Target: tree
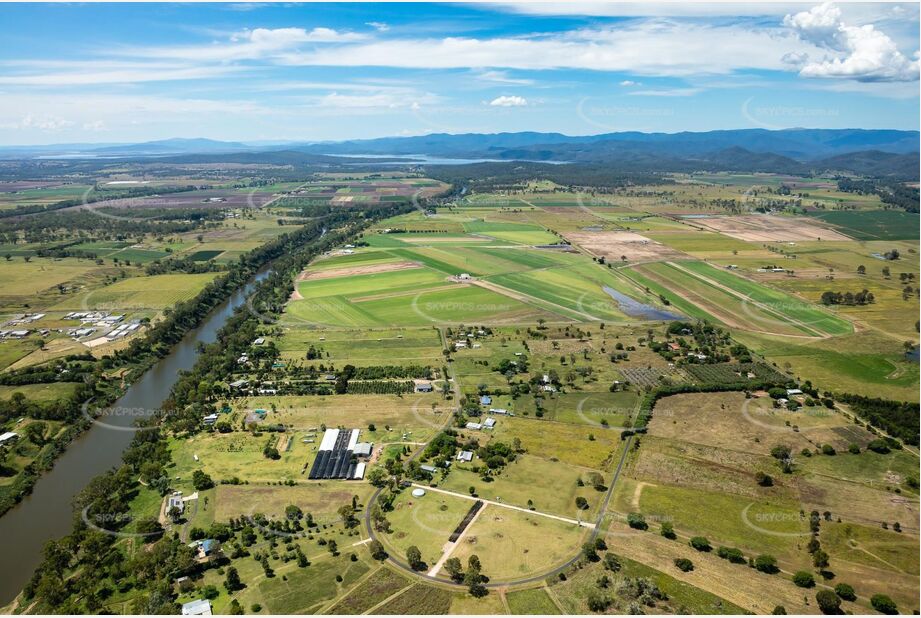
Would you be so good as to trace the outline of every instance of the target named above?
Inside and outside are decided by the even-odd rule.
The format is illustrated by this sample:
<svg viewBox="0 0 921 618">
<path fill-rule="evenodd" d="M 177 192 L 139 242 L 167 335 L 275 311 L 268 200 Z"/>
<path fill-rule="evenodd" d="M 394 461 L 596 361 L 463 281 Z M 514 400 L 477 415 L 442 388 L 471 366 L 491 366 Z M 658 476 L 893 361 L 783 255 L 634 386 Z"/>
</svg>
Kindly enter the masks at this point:
<svg viewBox="0 0 921 618">
<path fill-rule="evenodd" d="M 898 610 L 896 604 L 891 598 L 884 594 L 876 594 L 871 597 L 871 606 L 881 613 L 891 615 L 897 614 Z"/>
<path fill-rule="evenodd" d="M 462 564 L 459 558 L 454 557 L 447 559 L 444 565 L 445 569 L 453 581 L 462 581 L 463 577 Z"/>
<path fill-rule="evenodd" d="M 684 572 L 688 572 L 693 570 L 694 566 L 691 560 L 684 558 L 678 558 L 674 560 L 675 566 L 680 570 Z"/>
<path fill-rule="evenodd" d="M 195 470 L 192 475 L 193 487 L 198 491 L 202 491 L 214 487 L 214 483 L 211 477 L 201 470 Z"/>
<path fill-rule="evenodd" d="M 230 608 L 228 614 L 231 615 L 243 615 L 244 611 L 242 606 L 237 599 L 233 599 L 230 605 Z"/>
<path fill-rule="evenodd" d="M 369 550 L 372 557 L 376 560 L 382 561 L 386 559 L 388 555 L 383 545 L 380 541 L 374 540 L 369 543 Z"/>
<path fill-rule="evenodd" d="M 853 601 L 857 598 L 853 587 L 846 583 L 840 583 L 835 586 L 835 593 L 844 600 Z"/>
<path fill-rule="evenodd" d="M 754 566 L 758 571 L 770 574 L 776 573 L 779 571 L 776 560 L 772 555 L 763 554 L 756 557 L 753 562 Z"/>
<path fill-rule="evenodd" d="M 797 587 L 810 588 L 815 586 L 815 581 L 813 575 L 807 571 L 797 571 L 793 576 L 792 580 Z"/>
<path fill-rule="evenodd" d="M 329 540 L 327 546 L 327 548 L 331 555 L 335 556 L 338 555 L 338 548 L 336 540 Z"/>
<path fill-rule="evenodd" d="M 422 559 L 422 554 L 418 547 L 413 545 L 408 548 L 406 553 L 407 561 L 412 569 L 418 571 L 424 569 L 425 565 Z"/>
<path fill-rule="evenodd" d="M 787 614 L 786 610 L 784 606 L 778 605 L 772 610 L 772 615 L 785 615 Z"/>
<path fill-rule="evenodd" d="M 225 589 L 230 593 L 244 588 L 236 568 L 231 566 L 227 569 L 224 584 Z"/>
<path fill-rule="evenodd" d="M 582 547 L 582 553 L 585 558 L 591 562 L 595 562 L 599 560 L 599 557 L 595 548 L 594 544 L 590 542 L 585 542 Z"/>
<path fill-rule="evenodd" d="M 825 614 L 838 614 L 840 611 L 841 600 L 836 594 L 829 590 L 823 589 L 816 593 L 816 601 L 821 611 Z"/>
<path fill-rule="evenodd" d="M 575 501 L 577 507 L 581 510 L 585 510 L 589 508 L 589 504 L 587 500 L 582 496 L 578 496 Z"/>
<path fill-rule="evenodd" d="M 828 567 L 829 563 L 829 555 L 823 550 L 819 549 L 813 553 L 813 563 L 816 568 L 823 569 Z"/>
<path fill-rule="evenodd" d="M 860 275 L 865 275 L 866 273 L 866 268 L 863 264 L 857 266 L 857 273 Z"/>
<path fill-rule="evenodd" d="M 167 514 L 170 520 L 174 523 L 178 523 L 180 520 L 182 515 L 182 511 L 177 506 L 173 505 L 169 509 Z"/>
<path fill-rule="evenodd" d="M 667 521 L 661 523 L 660 530 L 660 534 L 664 537 L 673 540 L 676 538 L 672 523 Z"/>
<path fill-rule="evenodd" d="M 773 486 L 773 478 L 769 475 L 763 472 L 758 471 L 755 476 L 755 479 L 758 485 L 764 487 L 768 487 Z"/>
<path fill-rule="evenodd" d="M 691 538 L 689 543 L 691 547 L 699 551 L 704 552 L 709 552 L 712 548 L 707 538 L 702 536 L 696 536 Z"/>
<path fill-rule="evenodd" d="M 628 513 L 627 518 L 628 525 L 632 528 L 642 530 L 648 529 L 648 524 L 646 523 L 643 515 L 639 513 Z"/>
<path fill-rule="evenodd" d="M 603 561 L 605 569 L 613 572 L 617 572 L 621 570 L 622 566 L 617 556 L 611 553 L 606 553 Z"/>
</svg>

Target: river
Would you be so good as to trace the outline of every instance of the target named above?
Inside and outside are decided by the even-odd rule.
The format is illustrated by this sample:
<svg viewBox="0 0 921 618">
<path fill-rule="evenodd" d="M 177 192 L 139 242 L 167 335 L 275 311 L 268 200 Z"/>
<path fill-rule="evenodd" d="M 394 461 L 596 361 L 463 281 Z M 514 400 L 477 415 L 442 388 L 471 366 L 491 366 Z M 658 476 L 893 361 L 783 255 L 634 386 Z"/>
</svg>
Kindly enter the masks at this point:
<svg viewBox="0 0 921 618">
<path fill-rule="evenodd" d="M 3 549 L 0 553 L 0 606 L 8 604 L 22 590 L 41 560 L 43 547 L 47 541 L 67 535 L 71 531 L 73 523 L 73 499 L 93 478 L 120 464 L 122 452 L 130 443 L 135 432 L 115 429 L 110 426 L 130 427 L 138 415 L 116 415 L 106 418 L 106 424 L 95 424 L 74 441 L 57 460 L 53 469 L 44 474 L 35 485 L 33 493 L 0 518 L 0 538 L 3 542 Z M 212 310 L 197 328 L 187 333 L 171 352 L 143 375 L 112 407 L 128 410 L 147 410 L 149 414 L 159 408 L 178 378 L 178 371 L 191 369 L 197 358 L 198 342 L 209 343 L 215 341 L 217 333 L 238 306 L 243 304 L 257 282 L 265 278 L 271 270 L 268 266 L 258 271 L 251 281 Z"/>
</svg>

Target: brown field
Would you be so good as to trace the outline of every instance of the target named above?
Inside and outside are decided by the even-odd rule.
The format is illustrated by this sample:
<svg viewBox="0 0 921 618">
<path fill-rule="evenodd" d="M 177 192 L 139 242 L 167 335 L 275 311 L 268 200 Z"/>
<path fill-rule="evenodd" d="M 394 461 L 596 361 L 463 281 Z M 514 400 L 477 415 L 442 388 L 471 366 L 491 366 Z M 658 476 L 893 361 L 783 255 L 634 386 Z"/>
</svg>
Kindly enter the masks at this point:
<svg viewBox="0 0 921 618">
<path fill-rule="evenodd" d="M 313 280 L 382 273 L 409 269 L 420 268 L 420 264 L 409 261 L 403 261 L 399 262 L 394 262 L 378 264 L 369 264 L 361 266 L 348 267 L 318 271 L 306 271 L 301 273 L 296 280 L 300 282 L 308 279 Z"/>
<path fill-rule="evenodd" d="M 793 218 L 763 215 L 747 215 L 749 216 L 717 217 L 701 219 L 695 219 L 694 223 L 704 226 L 712 230 L 740 240 L 752 242 L 813 241 L 819 239 L 826 241 L 846 241 L 851 239 L 835 231 L 816 225 L 801 218 Z"/>
<path fill-rule="evenodd" d="M 584 232 L 566 232 L 566 238 L 595 256 L 602 256 L 612 262 L 620 261 L 623 255 L 631 262 L 637 262 L 688 257 L 686 255 L 655 241 L 634 232 L 618 231 Z"/>
</svg>

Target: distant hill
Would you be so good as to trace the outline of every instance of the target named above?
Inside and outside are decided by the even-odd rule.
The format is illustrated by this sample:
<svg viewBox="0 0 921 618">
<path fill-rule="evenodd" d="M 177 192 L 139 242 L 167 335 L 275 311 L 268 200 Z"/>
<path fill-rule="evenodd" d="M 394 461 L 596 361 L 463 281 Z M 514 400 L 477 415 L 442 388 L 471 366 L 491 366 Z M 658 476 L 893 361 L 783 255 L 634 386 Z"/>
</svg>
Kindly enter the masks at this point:
<svg viewBox="0 0 921 618">
<path fill-rule="evenodd" d="M 244 151 L 253 149 L 242 142 L 228 142 L 199 138 L 172 138 L 169 139 L 132 144 L 125 144 L 95 148 L 91 152 L 98 155 L 151 155 L 187 153 L 206 153 Z"/>
</svg>

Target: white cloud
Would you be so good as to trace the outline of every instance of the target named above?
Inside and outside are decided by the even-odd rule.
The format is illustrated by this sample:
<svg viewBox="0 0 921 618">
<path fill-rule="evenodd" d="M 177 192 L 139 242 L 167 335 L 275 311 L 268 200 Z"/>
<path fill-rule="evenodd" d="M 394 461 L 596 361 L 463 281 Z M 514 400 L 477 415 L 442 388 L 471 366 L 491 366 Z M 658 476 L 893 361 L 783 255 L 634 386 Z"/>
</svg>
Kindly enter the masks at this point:
<svg viewBox="0 0 921 618">
<path fill-rule="evenodd" d="M 476 78 L 483 81 L 506 84 L 521 85 L 533 85 L 535 80 L 520 78 L 516 78 L 510 77 L 506 71 L 494 70 L 489 70 L 476 73 Z"/>
<path fill-rule="evenodd" d="M 625 87 L 630 87 L 642 85 L 638 82 L 630 80 L 624 80 L 619 83 L 620 86 Z"/>
<path fill-rule="evenodd" d="M 755 28 L 729 24 L 712 25 L 664 20 L 645 20 L 611 27 L 576 30 L 557 34 L 517 38 L 505 37 L 482 39 L 463 37 L 379 40 L 284 54 L 282 60 L 285 64 L 304 66 L 349 66 L 448 69 L 458 68 L 539 70 L 548 69 L 581 69 L 597 71 L 627 71 L 639 75 L 685 76 L 699 74 L 725 74 L 741 69 L 790 70 L 781 59 L 783 53 L 815 51 L 815 46 L 799 39 L 791 32 L 773 28 Z M 722 42 L 718 47 L 712 43 L 716 40 Z"/>
<path fill-rule="evenodd" d="M 105 123 L 101 120 L 97 120 L 89 122 L 83 122 L 82 128 L 87 131 L 103 131 L 107 130 Z"/>
<path fill-rule="evenodd" d="M 385 32 L 389 30 L 390 26 L 383 22 L 371 21 L 373 22 L 366 22 L 366 25 L 370 26 L 380 32 Z"/>
<path fill-rule="evenodd" d="M 243 70 L 239 67 L 227 66 L 185 66 L 180 64 L 99 62 L 95 61 L 77 62 L 64 61 L 60 62 L 14 62 L 2 63 L 16 70 L 0 77 L 0 85 L 51 87 L 171 81 L 197 80 L 224 76 Z"/>
<path fill-rule="evenodd" d="M 496 98 L 489 102 L 489 106 L 500 107 L 519 107 L 528 105 L 528 101 L 522 97 L 513 95 L 509 96 L 504 95 Z"/>
<path fill-rule="evenodd" d="M 633 91 L 628 94 L 631 96 L 644 96 L 667 97 L 677 97 L 692 96 L 703 91 L 702 88 L 689 87 L 687 88 L 673 88 L 669 89 L 641 90 Z"/>
<path fill-rule="evenodd" d="M 73 126 L 74 122 L 57 116 L 45 114 L 36 115 L 29 112 L 18 121 L 3 123 L 0 127 L 7 129 L 27 130 L 31 129 L 43 131 L 55 131 L 67 128 Z"/>
<path fill-rule="evenodd" d="M 826 2 L 809 10 L 786 16 L 783 23 L 803 40 L 829 51 L 818 60 L 807 54 L 785 55 L 784 60 L 799 67 L 801 76 L 820 78 L 843 78 L 866 82 L 915 81 L 919 80 L 919 64 L 916 51 L 914 61 L 901 53 L 892 39 L 872 24 L 858 26 L 848 25 L 841 20 L 841 11 L 832 3 Z"/>
</svg>

